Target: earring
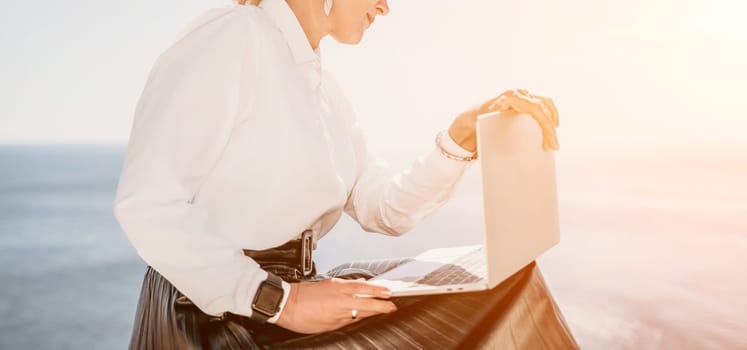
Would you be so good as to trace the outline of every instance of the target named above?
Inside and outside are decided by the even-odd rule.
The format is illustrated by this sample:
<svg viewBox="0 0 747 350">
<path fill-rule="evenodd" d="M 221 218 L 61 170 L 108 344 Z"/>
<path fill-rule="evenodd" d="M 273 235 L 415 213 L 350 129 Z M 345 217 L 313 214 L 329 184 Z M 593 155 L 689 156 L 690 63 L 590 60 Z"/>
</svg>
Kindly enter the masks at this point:
<svg viewBox="0 0 747 350">
<path fill-rule="evenodd" d="M 327 16 L 329 16 L 333 2 L 333 0 L 325 0 L 324 3 L 324 10 Z"/>
</svg>

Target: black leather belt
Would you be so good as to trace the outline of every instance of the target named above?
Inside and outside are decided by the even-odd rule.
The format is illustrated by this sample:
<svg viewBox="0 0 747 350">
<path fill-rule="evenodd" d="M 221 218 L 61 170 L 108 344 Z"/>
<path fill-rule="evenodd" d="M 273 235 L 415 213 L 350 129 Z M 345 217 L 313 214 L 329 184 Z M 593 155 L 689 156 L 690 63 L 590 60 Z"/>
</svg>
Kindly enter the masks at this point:
<svg viewBox="0 0 747 350">
<path fill-rule="evenodd" d="M 244 254 L 252 258 L 264 269 L 274 265 L 284 265 L 295 268 L 302 277 L 306 277 L 314 274 L 315 268 L 312 255 L 313 247 L 313 237 L 311 229 L 307 229 L 301 234 L 301 238 L 292 240 L 280 246 L 264 250 L 253 250 L 243 249 Z"/>
</svg>

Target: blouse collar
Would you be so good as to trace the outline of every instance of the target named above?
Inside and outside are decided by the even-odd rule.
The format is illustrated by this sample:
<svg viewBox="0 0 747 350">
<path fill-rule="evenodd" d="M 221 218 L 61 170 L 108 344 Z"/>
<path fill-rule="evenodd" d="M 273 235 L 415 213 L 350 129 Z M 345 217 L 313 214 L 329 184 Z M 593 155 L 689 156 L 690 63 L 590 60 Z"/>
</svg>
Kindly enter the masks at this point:
<svg viewBox="0 0 747 350">
<path fill-rule="evenodd" d="M 321 58 L 321 53 L 319 48 L 313 50 L 297 18 L 285 0 L 262 0 L 258 6 L 263 9 L 274 23 L 284 35 L 294 57 L 296 65 L 297 64 L 313 61 L 319 62 Z"/>
</svg>

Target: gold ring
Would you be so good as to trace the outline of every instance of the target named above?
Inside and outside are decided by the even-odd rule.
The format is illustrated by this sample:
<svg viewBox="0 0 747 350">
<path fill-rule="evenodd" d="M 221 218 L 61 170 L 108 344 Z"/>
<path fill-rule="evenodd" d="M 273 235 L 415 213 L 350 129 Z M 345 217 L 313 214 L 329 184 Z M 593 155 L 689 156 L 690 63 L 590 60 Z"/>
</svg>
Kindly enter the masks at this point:
<svg viewBox="0 0 747 350">
<path fill-rule="evenodd" d="M 533 99 L 536 99 L 537 97 L 525 89 L 518 89 L 516 90 L 524 94 Z"/>
</svg>

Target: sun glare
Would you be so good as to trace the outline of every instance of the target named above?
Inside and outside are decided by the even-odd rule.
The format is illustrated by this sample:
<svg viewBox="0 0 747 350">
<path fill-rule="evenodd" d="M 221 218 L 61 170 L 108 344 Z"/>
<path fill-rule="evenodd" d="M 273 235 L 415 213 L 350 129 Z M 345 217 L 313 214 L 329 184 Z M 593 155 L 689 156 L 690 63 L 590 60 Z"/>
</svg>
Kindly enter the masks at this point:
<svg viewBox="0 0 747 350">
<path fill-rule="evenodd" d="M 681 18 L 683 29 L 693 31 L 708 33 L 739 34 L 747 34 L 747 1 L 741 0 L 719 0 L 715 1 L 697 0 L 699 1 L 686 3 L 686 13 Z"/>
</svg>

